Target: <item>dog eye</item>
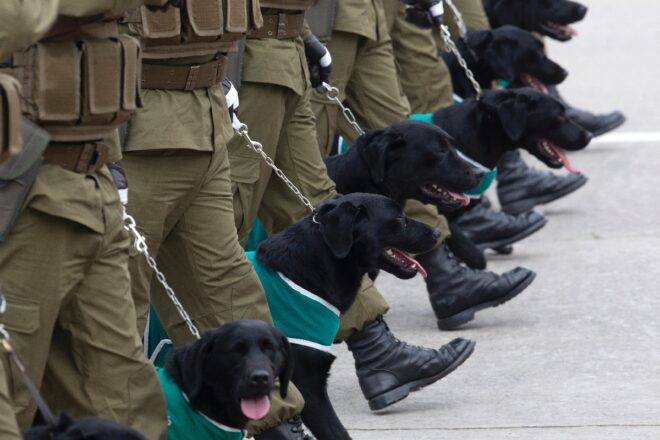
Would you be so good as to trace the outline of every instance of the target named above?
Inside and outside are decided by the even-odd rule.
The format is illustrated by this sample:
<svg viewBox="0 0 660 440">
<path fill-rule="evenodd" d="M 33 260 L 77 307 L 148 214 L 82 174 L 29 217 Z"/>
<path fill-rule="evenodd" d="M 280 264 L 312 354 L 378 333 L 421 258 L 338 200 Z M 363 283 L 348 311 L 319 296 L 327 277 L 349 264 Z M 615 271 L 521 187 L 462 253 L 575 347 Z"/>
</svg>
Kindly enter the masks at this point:
<svg viewBox="0 0 660 440">
<path fill-rule="evenodd" d="M 232 351 L 239 353 L 245 353 L 247 350 L 247 344 L 246 344 L 242 342 L 237 342 L 233 347 Z"/>
<path fill-rule="evenodd" d="M 265 352 L 273 350 L 273 346 L 270 341 L 266 340 L 262 340 L 260 344 L 260 347 L 263 352 Z"/>
</svg>

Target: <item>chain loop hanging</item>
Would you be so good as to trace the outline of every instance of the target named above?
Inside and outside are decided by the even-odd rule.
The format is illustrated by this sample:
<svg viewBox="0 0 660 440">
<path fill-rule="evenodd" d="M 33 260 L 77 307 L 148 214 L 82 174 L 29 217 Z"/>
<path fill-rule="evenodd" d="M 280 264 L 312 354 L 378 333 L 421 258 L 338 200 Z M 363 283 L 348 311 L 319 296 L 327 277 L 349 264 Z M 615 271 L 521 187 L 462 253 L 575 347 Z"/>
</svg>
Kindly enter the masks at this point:
<svg viewBox="0 0 660 440">
<path fill-rule="evenodd" d="M 452 39 L 449 29 L 446 25 L 442 24 L 440 27 L 441 36 L 443 40 L 445 46 L 445 50 L 454 54 L 457 59 L 459 64 L 463 69 L 474 90 L 476 91 L 478 98 L 482 92 L 482 88 L 476 80 L 473 73 L 469 68 L 466 61 L 462 56 L 456 45 Z"/>
<path fill-rule="evenodd" d="M 467 28 L 463 19 L 462 15 L 458 9 L 453 2 L 453 0 L 444 0 L 447 5 L 451 9 L 456 21 L 456 24 L 458 28 L 460 38 L 464 40 L 467 33 Z"/>
<path fill-rule="evenodd" d="M 355 130 L 360 136 L 366 133 L 358 123 L 353 113 L 349 108 L 345 106 L 339 98 L 339 90 L 335 87 L 329 84 L 324 82 L 321 87 L 325 90 L 325 97 L 332 101 L 340 107 L 343 116 L 346 120 Z"/>
<path fill-rule="evenodd" d="M 201 338 L 200 332 L 194 324 L 181 303 L 178 299 L 174 291 L 167 282 L 165 276 L 158 268 L 155 259 L 149 254 L 146 240 L 142 234 L 138 231 L 135 219 L 131 216 L 125 213 L 125 219 L 126 223 L 124 227 L 133 237 L 135 241 L 134 245 L 136 250 L 145 257 L 147 264 L 153 271 L 158 281 L 163 287 L 167 295 L 175 306 L 179 314 L 184 320 L 190 331 L 197 340 Z"/>
</svg>

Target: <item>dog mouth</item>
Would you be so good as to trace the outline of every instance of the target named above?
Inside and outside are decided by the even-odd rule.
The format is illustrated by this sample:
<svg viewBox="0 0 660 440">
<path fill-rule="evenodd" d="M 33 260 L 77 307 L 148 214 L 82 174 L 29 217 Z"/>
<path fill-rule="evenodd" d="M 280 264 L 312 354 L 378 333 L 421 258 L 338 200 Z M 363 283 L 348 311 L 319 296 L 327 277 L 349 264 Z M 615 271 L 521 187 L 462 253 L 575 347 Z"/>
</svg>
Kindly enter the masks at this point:
<svg viewBox="0 0 660 440">
<path fill-rule="evenodd" d="M 565 153 L 562 149 L 553 143 L 547 140 L 540 140 L 537 145 L 539 153 L 545 158 L 551 162 L 557 167 L 559 168 L 563 166 L 570 172 L 577 175 L 581 174 L 581 171 L 572 166 Z"/>
<path fill-rule="evenodd" d="M 422 277 L 426 278 L 428 274 L 422 265 L 416 260 L 405 252 L 396 248 L 391 247 L 385 249 L 383 252 L 383 256 L 385 260 L 394 265 L 404 272 L 411 274 L 419 273 Z"/>
<path fill-rule="evenodd" d="M 450 191 L 435 184 L 426 184 L 422 186 L 422 191 L 428 196 L 450 206 L 464 207 L 470 204 L 470 198 L 464 194 Z"/>
<path fill-rule="evenodd" d="M 266 394 L 252 397 L 245 397 L 240 399 L 240 404 L 241 410 L 244 416 L 251 420 L 260 420 L 268 415 L 271 405 L 270 396 Z"/>
<path fill-rule="evenodd" d="M 521 80 L 525 85 L 534 89 L 544 94 L 548 94 L 548 88 L 539 79 L 534 76 L 526 73 L 521 75 Z"/>
<path fill-rule="evenodd" d="M 570 39 L 578 34 L 574 28 L 569 25 L 564 25 L 550 21 L 549 21 L 540 26 L 542 29 L 551 36 L 561 41 L 565 41 Z"/>
</svg>

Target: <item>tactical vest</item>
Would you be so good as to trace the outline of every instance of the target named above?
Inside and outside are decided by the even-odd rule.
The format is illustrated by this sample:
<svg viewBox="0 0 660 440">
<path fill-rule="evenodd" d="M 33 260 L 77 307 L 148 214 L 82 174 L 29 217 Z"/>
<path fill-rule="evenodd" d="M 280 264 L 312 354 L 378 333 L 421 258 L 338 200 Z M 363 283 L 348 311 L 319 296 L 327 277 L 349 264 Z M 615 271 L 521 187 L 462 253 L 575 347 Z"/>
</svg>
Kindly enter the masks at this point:
<svg viewBox="0 0 660 440">
<path fill-rule="evenodd" d="M 24 51 L 15 53 L 0 71 L 16 78 L 22 86 L 21 110 L 25 115 L 48 131 L 53 141 L 64 142 L 96 142 L 110 137 L 116 128 L 126 121 L 139 104 L 139 81 L 140 49 L 138 40 L 127 35 L 120 35 L 115 21 L 104 21 L 102 16 L 75 18 L 61 16 L 50 31 L 41 41 Z"/>
<path fill-rule="evenodd" d="M 7 75 L 0 74 L 0 163 L 15 155 L 19 154 L 22 149 L 22 145 L 21 132 L 20 85 L 16 79 Z"/>
<path fill-rule="evenodd" d="M 238 41 L 250 30 L 260 28 L 263 22 L 258 0 L 184 0 L 181 8 L 170 7 L 164 10 L 153 11 L 143 6 L 126 14 L 124 20 L 132 34 L 139 36 L 143 50 L 144 60 L 161 60 L 215 55 L 234 51 L 238 48 Z"/>
</svg>

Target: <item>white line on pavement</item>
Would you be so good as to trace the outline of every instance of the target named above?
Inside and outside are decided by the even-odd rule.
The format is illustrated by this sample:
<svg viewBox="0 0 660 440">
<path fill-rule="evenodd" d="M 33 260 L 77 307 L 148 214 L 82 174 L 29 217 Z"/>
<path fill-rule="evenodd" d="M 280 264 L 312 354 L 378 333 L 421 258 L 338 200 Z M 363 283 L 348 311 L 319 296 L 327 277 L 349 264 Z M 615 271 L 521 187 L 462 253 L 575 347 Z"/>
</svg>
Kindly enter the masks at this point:
<svg viewBox="0 0 660 440">
<path fill-rule="evenodd" d="M 641 143 L 660 142 L 660 132 L 621 132 L 619 133 L 612 133 L 594 139 L 591 143 Z"/>
</svg>

